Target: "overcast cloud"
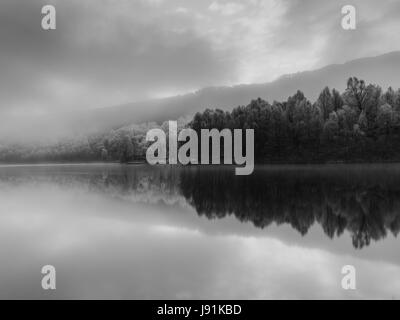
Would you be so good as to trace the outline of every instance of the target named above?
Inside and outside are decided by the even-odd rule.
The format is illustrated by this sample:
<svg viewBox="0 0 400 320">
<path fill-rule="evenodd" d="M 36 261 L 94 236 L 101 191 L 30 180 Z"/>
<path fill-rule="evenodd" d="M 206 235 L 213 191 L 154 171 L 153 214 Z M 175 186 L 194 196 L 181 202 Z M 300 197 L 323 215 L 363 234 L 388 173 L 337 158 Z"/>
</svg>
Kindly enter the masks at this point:
<svg viewBox="0 0 400 320">
<path fill-rule="evenodd" d="M 268 82 L 281 75 L 316 68 L 357 58 L 381 54 L 400 49 L 400 2 L 395 0 L 329 1 L 307 0 L 300 1 L 256 0 L 241 1 L 229 0 L 62 0 L 1 0 L 0 8 L 0 112 L 11 113 L 40 113 L 50 111 L 111 106 L 144 99 L 184 93 L 208 86 Z M 341 6 L 352 3 L 357 9 L 357 31 L 344 31 L 341 27 Z M 41 7 L 46 4 L 54 4 L 57 11 L 57 30 L 45 31 L 41 29 Z"/>
</svg>

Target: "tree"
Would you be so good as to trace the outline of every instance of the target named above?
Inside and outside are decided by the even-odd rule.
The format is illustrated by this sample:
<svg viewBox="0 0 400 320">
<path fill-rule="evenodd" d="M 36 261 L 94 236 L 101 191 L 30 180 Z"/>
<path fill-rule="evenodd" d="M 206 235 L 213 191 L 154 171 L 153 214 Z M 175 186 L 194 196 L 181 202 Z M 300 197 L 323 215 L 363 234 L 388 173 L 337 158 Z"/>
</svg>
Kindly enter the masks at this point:
<svg viewBox="0 0 400 320">
<path fill-rule="evenodd" d="M 394 103 L 392 106 L 396 112 L 400 112 L 400 89 L 399 89 L 395 92 Z"/>
<path fill-rule="evenodd" d="M 316 103 L 319 108 L 321 111 L 321 113 L 323 121 L 327 120 L 331 112 L 335 110 L 332 96 L 330 91 L 328 87 L 325 87 L 319 96 Z"/>
<path fill-rule="evenodd" d="M 122 140 L 120 154 L 120 162 L 124 163 L 129 161 L 133 160 L 134 153 L 134 149 L 131 138 L 130 139 L 129 135 L 125 135 Z"/>
<path fill-rule="evenodd" d="M 360 112 L 364 109 L 364 105 L 366 96 L 366 86 L 364 80 L 359 80 L 355 77 L 352 77 L 348 79 L 347 84 L 347 88 L 344 94 L 344 103 L 354 108 Z"/>
<path fill-rule="evenodd" d="M 294 95 L 288 98 L 286 105 L 286 112 L 287 118 L 289 122 L 293 122 L 293 119 L 296 107 L 297 104 L 305 99 L 304 93 L 299 90 Z"/>
<path fill-rule="evenodd" d="M 392 106 L 387 103 L 385 103 L 385 104 L 379 107 L 377 114 L 377 124 L 379 132 L 378 134 L 386 137 L 389 136 L 393 124 L 394 116 L 394 112 Z"/>
<path fill-rule="evenodd" d="M 320 120 L 321 114 L 320 116 L 321 111 L 317 106 L 313 105 L 305 98 L 302 100 L 297 102 L 295 106 L 295 110 L 293 116 L 293 122 L 294 134 L 297 140 L 301 144 L 297 147 L 308 149 L 311 148 L 318 149 L 316 143 L 319 139 L 320 134 L 322 129 Z"/>
<path fill-rule="evenodd" d="M 381 99 L 381 104 L 388 104 L 393 107 L 395 106 L 396 102 L 396 93 L 390 86 L 386 92 L 382 94 Z"/>
<path fill-rule="evenodd" d="M 106 149 L 104 147 L 101 151 L 101 159 L 104 161 L 108 160 L 108 153 Z"/>
<path fill-rule="evenodd" d="M 363 105 L 363 113 L 365 113 L 366 122 L 367 128 L 366 126 L 366 131 L 367 135 L 372 136 L 376 134 L 375 131 L 377 128 L 376 118 L 377 116 L 382 91 L 380 87 L 375 85 L 370 84 L 365 90 L 365 95 Z"/>
<path fill-rule="evenodd" d="M 323 129 L 323 133 L 322 137 L 324 142 L 326 143 L 330 143 L 336 139 L 339 133 L 339 119 L 337 113 L 333 111 L 329 116 L 328 120 L 325 123 Z"/>
<path fill-rule="evenodd" d="M 332 92 L 332 100 L 334 111 L 336 111 L 342 108 L 344 104 L 343 98 L 342 97 L 340 93 L 335 89 L 333 89 Z"/>
</svg>

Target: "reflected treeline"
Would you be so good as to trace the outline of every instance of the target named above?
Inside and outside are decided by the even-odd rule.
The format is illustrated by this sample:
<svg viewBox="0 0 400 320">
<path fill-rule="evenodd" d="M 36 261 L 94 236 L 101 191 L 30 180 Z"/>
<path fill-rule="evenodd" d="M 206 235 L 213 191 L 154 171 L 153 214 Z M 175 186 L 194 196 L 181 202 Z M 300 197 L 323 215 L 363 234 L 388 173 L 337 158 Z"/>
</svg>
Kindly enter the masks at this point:
<svg viewBox="0 0 400 320">
<path fill-rule="evenodd" d="M 28 185 L 39 185 L 43 184 L 57 186 L 58 188 L 71 189 L 80 193 L 98 193 L 105 197 L 117 198 L 124 201 L 146 203 L 153 204 L 157 203 L 169 205 L 175 204 L 182 205 L 187 204 L 180 192 L 180 171 L 170 166 L 162 167 L 163 166 L 153 167 L 146 165 L 131 166 L 123 165 L 73 165 L 59 166 L 55 166 L 50 166 L 0 167 L 0 191 L 7 188 Z"/>
<path fill-rule="evenodd" d="M 274 222 L 278 224 L 289 224 L 304 236 L 315 222 L 320 224 L 326 235 L 331 238 L 341 235 L 346 229 L 351 235 L 354 248 L 361 248 L 370 244 L 371 240 L 380 240 L 390 232 L 396 236 L 400 228 L 400 172 L 378 167 L 331 166 L 331 167 L 273 168 L 269 167 L 259 168 L 250 176 L 235 176 L 230 170 L 196 169 L 183 170 L 181 176 L 181 192 L 198 213 L 212 219 L 232 214 L 242 222 L 252 222 L 256 227 L 264 228 Z"/>
<path fill-rule="evenodd" d="M 233 215 L 242 222 L 250 222 L 259 228 L 264 228 L 275 222 L 277 225 L 288 224 L 305 236 L 313 224 L 318 223 L 330 238 L 338 237 L 346 231 L 350 233 L 355 249 L 370 245 L 371 240 L 378 241 L 390 233 L 397 236 L 400 228 L 400 165 L 384 165 L 279 166 L 258 166 L 251 176 L 235 176 L 233 167 L 215 166 L 195 166 L 189 167 L 167 166 L 89 166 L 18 167 L 0 168 L 0 191 L 29 184 L 50 184 L 54 187 L 72 189 L 77 192 L 99 193 L 106 197 L 116 198 L 122 201 L 163 205 L 193 206 L 199 215 L 212 219 Z"/>
</svg>

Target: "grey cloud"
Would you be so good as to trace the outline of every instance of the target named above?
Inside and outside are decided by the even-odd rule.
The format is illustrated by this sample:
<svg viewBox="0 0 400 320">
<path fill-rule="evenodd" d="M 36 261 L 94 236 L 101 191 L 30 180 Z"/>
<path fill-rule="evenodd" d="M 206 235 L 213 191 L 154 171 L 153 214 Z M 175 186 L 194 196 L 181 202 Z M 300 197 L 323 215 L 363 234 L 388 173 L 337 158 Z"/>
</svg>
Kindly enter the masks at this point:
<svg viewBox="0 0 400 320">
<path fill-rule="evenodd" d="M 105 1 L 101 7 L 97 1 L 59 1 L 53 2 L 57 10 L 57 31 L 43 31 L 40 27 L 41 16 L 40 11 L 43 1 L 6 0 L 0 4 L 0 41 L 2 45 L 0 56 L 0 64 L 2 68 L 0 93 L 3 98 L 0 104 L 1 108 L 27 108 L 34 104 L 51 108 L 62 107 L 100 107 L 140 99 L 159 91 L 191 90 L 199 87 L 222 82 L 235 71 L 212 48 L 208 39 L 199 37 L 189 28 L 174 31 L 174 24 L 179 24 L 179 19 L 188 19 L 177 13 L 160 13 L 159 18 L 151 12 L 152 8 L 142 2 L 117 2 Z M 122 7 L 120 11 L 109 10 L 112 4 Z"/>
<path fill-rule="evenodd" d="M 398 2 L 394 1 L 379 2 L 375 1 L 355 0 L 350 1 L 344 0 L 324 2 L 316 0 L 293 1 L 287 0 L 288 8 L 285 18 L 287 25 L 281 30 L 279 46 L 296 50 L 296 47 L 307 46 L 317 37 L 324 39 L 324 44 L 321 50 L 319 60 L 316 64 L 316 68 L 335 63 L 340 63 L 359 58 L 381 54 L 400 49 L 396 44 L 400 42 L 400 33 L 393 30 L 389 27 L 390 22 L 396 21 L 396 30 L 400 29 L 398 21 L 400 14 L 400 6 Z M 341 9 L 345 5 L 355 5 L 357 16 L 357 30 L 347 31 L 343 30 L 340 23 L 342 18 Z M 389 44 L 390 37 L 393 45 Z"/>
<path fill-rule="evenodd" d="M 400 5 L 395 1 L 380 2 L 355 0 L 351 1 L 286 0 L 240 1 L 241 9 L 237 14 L 225 15 L 210 11 L 209 6 L 214 2 L 225 5 L 236 1 L 150 1 L 73 0 L 69 1 L 51 0 L 3 0 L 0 5 L 0 97 L 0 111 L 13 112 L 32 110 L 46 111 L 50 110 L 101 107 L 134 101 L 164 94 L 194 90 L 205 86 L 241 83 L 248 79 L 263 82 L 283 73 L 294 72 L 395 50 L 400 38 Z M 345 4 L 353 4 L 358 8 L 359 19 L 357 31 L 348 32 L 340 28 L 340 8 Z M 57 11 L 57 30 L 48 32 L 40 29 L 41 7 L 45 4 L 55 4 Z M 258 11 L 263 3 L 269 8 L 263 16 Z M 277 6 L 283 7 L 284 11 L 274 12 Z M 275 22 L 269 24 L 265 22 L 270 19 Z"/>
</svg>

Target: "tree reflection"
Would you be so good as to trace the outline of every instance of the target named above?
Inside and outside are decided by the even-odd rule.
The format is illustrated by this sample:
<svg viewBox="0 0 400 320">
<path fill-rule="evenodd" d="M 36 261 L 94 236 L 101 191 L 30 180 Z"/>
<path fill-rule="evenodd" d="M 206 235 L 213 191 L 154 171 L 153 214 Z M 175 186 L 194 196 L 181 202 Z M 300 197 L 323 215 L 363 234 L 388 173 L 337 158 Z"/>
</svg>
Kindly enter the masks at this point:
<svg viewBox="0 0 400 320">
<path fill-rule="evenodd" d="M 311 226 L 316 223 L 320 225 L 327 236 L 331 238 L 339 237 L 346 231 L 350 233 L 354 248 L 362 248 L 374 241 L 382 240 L 390 232 L 396 237 L 400 229 L 400 169 L 398 165 L 379 165 L 285 166 L 258 166 L 251 176 L 235 176 L 233 168 L 221 166 L 196 166 L 188 167 L 166 166 L 84 166 L 8 168 L 0 171 L 0 189 L 20 184 L 45 182 L 76 190 L 95 192 L 101 193 L 105 197 L 117 198 L 122 201 L 155 204 L 185 206 L 187 202 L 202 216 L 212 219 L 221 219 L 231 214 L 243 222 L 249 222 L 260 228 L 265 228 L 274 222 L 278 225 L 287 224 L 305 236 Z"/>
<path fill-rule="evenodd" d="M 199 215 L 203 215 L 210 219 L 221 218 L 232 214 L 242 222 L 252 222 L 256 227 L 265 228 L 274 222 L 278 225 L 283 224 L 289 224 L 304 236 L 313 224 L 317 223 L 321 225 L 326 235 L 332 238 L 340 236 L 346 229 L 351 235 L 354 248 L 361 248 L 370 244 L 371 240 L 376 241 L 385 237 L 388 231 L 396 236 L 400 228 L 400 174 L 395 174 L 380 170 L 362 169 L 351 170 L 335 169 L 312 169 L 306 167 L 298 170 L 284 168 L 278 169 L 260 169 L 249 176 L 235 176 L 230 170 L 195 168 L 182 170 L 180 182 L 181 191 L 187 200 L 197 211 Z"/>
</svg>

